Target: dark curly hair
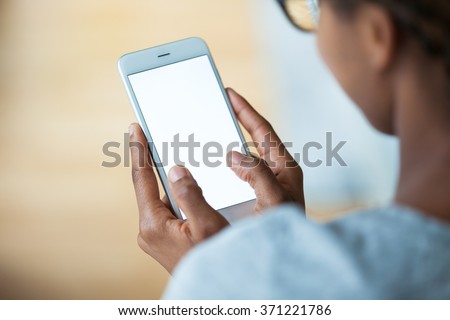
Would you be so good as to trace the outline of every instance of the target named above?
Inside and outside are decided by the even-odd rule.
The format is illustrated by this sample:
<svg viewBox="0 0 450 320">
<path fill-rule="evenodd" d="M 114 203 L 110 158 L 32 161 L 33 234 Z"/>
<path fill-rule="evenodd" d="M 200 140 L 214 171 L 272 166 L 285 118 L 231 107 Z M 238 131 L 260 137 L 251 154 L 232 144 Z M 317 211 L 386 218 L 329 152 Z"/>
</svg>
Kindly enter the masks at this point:
<svg viewBox="0 0 450 320">
<path fill-rule="evenodd" d="M 450 0 L 326 0 L 339 11 L 345 14 L 350 14 L 356 9 L 358 5 L 364 2 L 368 2 L 378 4 L 384 7 L 391 15 L 400 33 L 405 36 L 410 36 L 416 39 L 430 56 L 443 59 L 445 61 L 448 75 L 450 75 Z"/>
</svg>

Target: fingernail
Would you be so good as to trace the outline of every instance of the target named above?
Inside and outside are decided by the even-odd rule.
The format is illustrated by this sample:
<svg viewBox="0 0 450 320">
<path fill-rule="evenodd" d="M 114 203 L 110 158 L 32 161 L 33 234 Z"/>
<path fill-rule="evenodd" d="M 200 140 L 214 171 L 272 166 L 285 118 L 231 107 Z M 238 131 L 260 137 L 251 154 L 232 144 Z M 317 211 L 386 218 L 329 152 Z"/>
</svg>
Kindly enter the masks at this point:
<svg viewBox="0 0 450 320">
<path fill-rule="evenodd" d="M 134 127 L 132 123 L 128 128 L 128 132 L 130 137 L 134 134 Z"/>
<path fill-rule="evenodd" d="M 231 93 L 231 97 L 233 97 L 234 98 L 237 94 L 235 90 L 231 88 L 228 88 L 229 92 Z"/>
<path fill-rule="evenodd" d="M 175 167 L 172 167 L 168 174 L 169 180 L 173 183 L 174 183 L 182 178 L 187 175 L 187 169 L 183 167 L 177 166 L 173 166 Z"/>
<path fill-rule="evenodd" d="M 230 151 L 226 154 L 226 163 L 227 167 L 232 167 L 232 153 L 234 152 Z"/>
<path fill-rule="evenodd" d="M 241 153 L 234 151 L 233 150 L 231 157 L 231 161 L 233 165 L 239 165 L 241 162 L 243 158 L 243 155 Z"/>
</svg>

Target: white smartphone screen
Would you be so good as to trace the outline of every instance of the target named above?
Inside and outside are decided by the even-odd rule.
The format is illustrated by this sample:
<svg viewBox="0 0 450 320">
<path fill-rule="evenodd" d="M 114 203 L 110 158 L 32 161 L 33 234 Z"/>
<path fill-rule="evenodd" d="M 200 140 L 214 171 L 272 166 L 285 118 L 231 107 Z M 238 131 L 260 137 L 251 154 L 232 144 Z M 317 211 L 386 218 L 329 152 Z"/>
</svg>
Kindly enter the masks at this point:
<svg viewBox="0 0 450 320">
<path fill-rule="evenodd" d="M 239 135 L 208 56 L 205 55 L 149 70 L 130 75 L 128 77 L 140 109 L 167 176 L 170 168 L 176 164 L 184 164 L 190 171 L 202 189 L 205 199 L 214 209 L 218 210 L 251 200 L 255 199 L 254 191 L 247 183 L 239 179 L 226 164 L 226 153 L 231 150 L 241 151 L 242 143 Z"/>
</svg>

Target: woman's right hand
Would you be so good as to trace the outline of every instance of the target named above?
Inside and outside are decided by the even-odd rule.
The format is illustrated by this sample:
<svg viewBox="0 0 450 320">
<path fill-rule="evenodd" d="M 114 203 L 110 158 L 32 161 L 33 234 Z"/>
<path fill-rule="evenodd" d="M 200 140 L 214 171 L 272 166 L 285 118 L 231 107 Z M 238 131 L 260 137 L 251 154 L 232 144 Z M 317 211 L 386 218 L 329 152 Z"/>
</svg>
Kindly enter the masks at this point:
<svg viewBox="0 0 450 320">
<path fill-rule="evenodd" d="M 238 152 L 234 151 L 229 155 L 229 164 L 231 168 L 242 180 L 247 181 L 254 190 L 256 195 L 256 204 L 254 210 L 257 213 L 285 202 L 293 202 L 299 205 L 303 208 L 305 207 L 303 184 L 303 174 L 301 168 L 287 150 L 273 129 L 270 123 L 264 118 L 241 96 L 232 89 L 228 88 L 227 92 L 234 111 L 238 120 L 249 133 L 259 154 L 259 158 L 246 156 Z"/>
</svg>

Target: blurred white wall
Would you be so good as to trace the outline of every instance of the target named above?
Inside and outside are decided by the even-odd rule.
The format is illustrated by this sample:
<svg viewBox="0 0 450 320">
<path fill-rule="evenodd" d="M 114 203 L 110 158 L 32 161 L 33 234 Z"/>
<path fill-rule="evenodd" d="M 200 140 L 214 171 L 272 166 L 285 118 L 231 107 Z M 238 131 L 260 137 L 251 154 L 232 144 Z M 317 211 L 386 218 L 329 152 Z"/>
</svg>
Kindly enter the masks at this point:
<svg viewBox="0 0 450 320">
<path fill-rule="evenodd" d="M 330 168 L 322 164 L 316 168 L 310 168 L 304 165 L 306 199 L 309 212 L 319 218 L 324 214 L 323 219 L 345 211 L 361 207 L 381 205 L 392 199 L 395 189 L 398 167 L 398 143 L 396 139 L 379 133 L 372 128 L 359 110 L 349 99 L 338 85 L 322 61 L 316 46 L 314 34 L 303 33 L 295 29 L 288 21 L 274 0 L 254 0 L 249 3 L 253 19 L 254 33 L 259 42 L 260 64 L 263 68 L 261 74 L 267 82 L 266 88 L 271 88 L 267 96 L 272 105 L 267 115 L 284 141 L 293 141 L 292 152 L 301 152 L 304 144 L 310 141 L 316 141 L 325 146 L 326 132 L 333 132 L 333 146 L 342 140 L 347 142 L 339 153 L 348 166 L 343 168 L 335 160 Z M 310 154 L 311 161 L 324 157 L 324 149 Z"/>
</svg>

